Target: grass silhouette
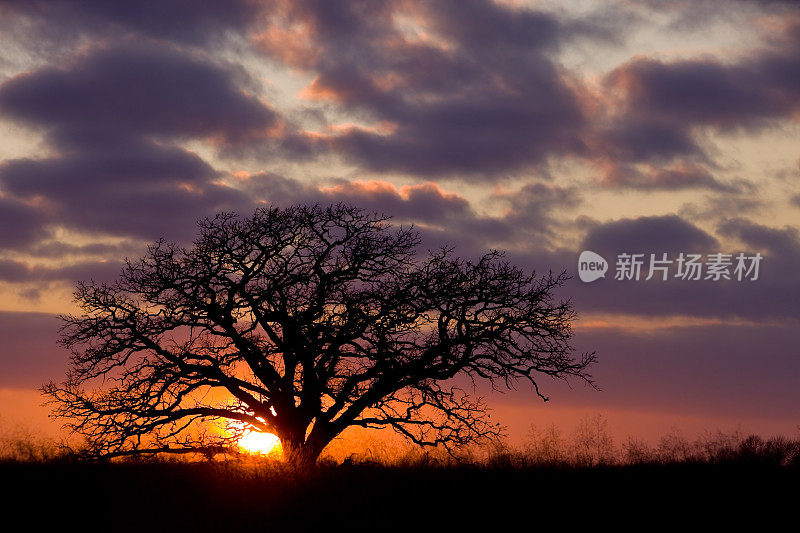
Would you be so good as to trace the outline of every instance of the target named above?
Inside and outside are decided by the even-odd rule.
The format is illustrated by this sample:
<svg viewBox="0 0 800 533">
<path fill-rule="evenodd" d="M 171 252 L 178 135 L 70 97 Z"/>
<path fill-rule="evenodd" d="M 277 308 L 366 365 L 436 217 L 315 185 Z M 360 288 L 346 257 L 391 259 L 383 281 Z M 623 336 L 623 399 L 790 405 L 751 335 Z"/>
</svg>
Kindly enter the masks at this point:
<svg viewBox="0 0 800 533">
<path fill-rule="evenodd" d="M 654 524 L 697 525 L 701 518 L 716 528 L 726 521 L 739 522 L 746 517 L 761 522 L 794 512 L 800 493 L 800 440 L 714 433 L 691 442 L 672 433 L 653 447 L 629 440 L 611 454 L 589 457 L 585 442 L 553 439 L 554 432 L 533 432 L 523 448 L 498 447 L 455 459 L 433 454 L 405 453 L 386 463 L 354 456 L 338 462 L 328 458 L 312 471 L 294 471 L 279 461 L 253 457 L 208 461 L 181 461 L 174 459 L 130 460 L 101 463 L 75 462 L 48 449 L 44 442 L 13 442 L 14 438 L 31 439 L 24 432 L 2 439 L 3 459 L 0 463 L 0 478 L 9 490 L 0 503 L 8 513 L 26 519 L 30 530 L 61 529 L 70 523 L 85 530 L 124 531 L 215 531 L 428 530 L 436 528 L 474 530 L 533 529 L 544 520 L 558 519 L 562 524 L 595 526 L 603 521 L 614 527 L 626 522 L 648 528 Z M 549 438 L 549 448 L 541 446 Z"/>
</svg>

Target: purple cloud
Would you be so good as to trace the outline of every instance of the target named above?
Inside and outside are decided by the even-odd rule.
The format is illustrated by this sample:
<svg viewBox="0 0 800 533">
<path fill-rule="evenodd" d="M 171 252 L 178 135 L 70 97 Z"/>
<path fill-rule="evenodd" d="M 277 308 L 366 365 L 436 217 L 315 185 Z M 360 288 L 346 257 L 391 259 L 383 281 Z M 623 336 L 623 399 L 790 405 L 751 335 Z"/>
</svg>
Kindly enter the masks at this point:
<svg viewBox="0 0 800 533">
<path fill-rule="evenodd" d="M 600 253 L 613 254 L 620 252 L 638 253 L 663 252 L 675 253 L 681 251 L 689 253 L 702 253 L 711 251 L 719 245 L 716 239 L 702 230 L 675 215 L 643 217 L 632 219 L 623 219 L 599 225 L 590 230 L 583 241 L 582 248 L 596 251 Z"/>
<path fill-rule="evenodd" d="M 703 128 L 726 133 L 741 131 L 757 132 L 793 118 L 800 109 L 800 21 L 790 16 L 786 18 L 785 28 L 774 35 L 771 44 L 739 60 L 726 62 L 714 57 L 668 61 L 639 56 L 616 68 L 605 79 L 604 93 L 609 95 L 604 104 L 605 118 L 595 123 L 588 137 L 593 159 L 604 172 L 603 184 L 622 188 L 651 189 L 704 188 L 721 192 L 738 192 L 742 187 L 719 182 L 703 166 L 714 168 L 714 163 L 704 144 Z"/>
<path fill-rule="evenodd" d="M 45 226 L 46 218 L 38 209 L 12 198 L 0 196 L 0 249 L 19 248 L 25 247 L 34 242 L 47 236 L 48 232 Z"/>
<path fill-rule="evenodd" d="M 546 55 L 574 30 L 547 13 L 513 9 L 490 2 L 475 1 L 451 3 L 389 3 L 378 5 L 351 3 L 332 5 L 322 2 L 297 2 L 290 5 L 284 15 L 304 29 L 302 35 L 307 41 L 301 49 L 291 39 L 275 37 L 280 28 L 260 34 L 254 42 L 267 54 L 318 75 L 304 94 L 312 100 L 332 103 L 351 112 L 388 125 L 386 132 L 355 128 L 345 132 L 329 134 L 325 139 L 331 148 L 362 167 L 376 171 L 402 172 L 424 177 L 440 176 L 492 181 L 502 178 L 503 173 L 546 161 L 551 155 L 580 152 L 583 148 L 580 132 L 586 119 L 580 101 L 567 75 Z M 416 42 L 394 24 L 398 12 L 423 24 L 446 45 Z"/>
<path fill-rule="evenodd" d="M 707 170 L 698 165 L 693 165 L 682 164 L 670 167 L 650 165 L 645 166 L 610 164 L 602 180 L 603 186 L 612 187 L 627 188 L 646 191 L 671 191 L 689 189 L 703 189 L 727 193 L 735 193 L 751 189 L 751 185 L 745 182 L 731 183 L 724 183 L 718 180 Z"/>
<path fill-rule="evenodd" d="M 144 0 L 128 0 L 124 2 L 111 2 L 88 0 L 1 0 L 0 5 L 9 30 L 13 31 L 14 26 L 32 26 L 37 29 L 37 37 L 49 39 L 62 43 L 69 40 L 76 40 L 81 36 L 90 35 L 95 39 L 135 33 L 144 36 L 190 44 L 201 44 L 221 40 L 227 31 L 243 31 L 257 18 L 260 8 L 258 2 L 251 0 L 229 0 L 223 3 L 186 0 L 161 0 L 155 3 Z"/>
<path fill-rule="evenodd" d="M 7 117 L 44 131 L 58 154 L 48 158 L 11 160 L 0 163 L 0 181 L 5 192 L 20 200 L 47 199 L 36 214 L 41 226 L 52 222 L 82 231 L 155 238 L 171 227 L 175 238 L 190 237 L 195 219 L 219 210 L 247 207 L 251 203 L 241 192 L 219 183 L 220 174 L 197 155 L 172 143 L 193 138 L 209 139 L 222 145 L 241 142 L 245 137 L 268 138 L 272 128 L 281 126 L 282 120 L 272 108 L 240 89 L 237 73 L 174 48 L 127 44 L 117 47 L 93 49 L 66 67 L 47 67 L 14 77 L 0 86 L 0 111 Z"/>
<path fill-rule="evenodd" d="M 128 43 L 108 48 L 97 47 L 65 67 L 44 67 L 33 72 L 20 74 L 5 82 L 0 89 L 0 110 L 7 117 L 44 130 L 55 144 L 66 149 L 100 147 L 139 138 L 211 138 L 223 143 L 253 136 L 267 136 L 270 129 L 278 127 L 281 120 L 276 111 L 255 97 L 244 92 L 238 83 L 253 83 L 241 71 L 223 67 L 170 46 Z"/>
</svg>

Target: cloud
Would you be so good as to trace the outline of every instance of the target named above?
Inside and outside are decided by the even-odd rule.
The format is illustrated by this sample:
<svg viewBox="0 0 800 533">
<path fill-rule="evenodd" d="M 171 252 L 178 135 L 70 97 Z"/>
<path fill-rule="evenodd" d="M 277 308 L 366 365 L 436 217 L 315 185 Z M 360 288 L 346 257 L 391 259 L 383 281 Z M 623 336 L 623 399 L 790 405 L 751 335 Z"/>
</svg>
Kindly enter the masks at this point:
<svg viewBox="0 0 800 533">
<path fill-rule="evenodd" d="M 595 41 L 613 41 L 598 21 L 594 25 L 545 12 L 477 1 L 460 3 L 386 2 L 379 6 L 350 3 L 333 7 L 316 2 L 282 3 L 269 28 L 255 35 L 254 44 L 271 57 L 316 75 L 302 94 L 312 102 L 359 118 L 359 125 L 331 125 L 314 138 L 362 169 L 439 179 L 452 178 L 476 181 L 498 181 L 536 167 L 540 172 L 555 158 L 584 158 L 601 169 L 600 183 L 607 186 L 645 191 L 703 189 L 725 194 L 739 193 L 747 184 L 723 182 L 711 174 L 715 166 L 701 128 L 727 132 L 742 129 L 757 130 L 774 125 L 797 112 L 800 32 L 789 21 L 766 46 L 737 61 L 728 62 L 712 57 L 667 61 L 638 56 L 607 74 L 597 95 L 584 80 L 560 67 L 553 57 L 581 36 L 590 34 Z"/>
<path fill-rule="evenodd" d="M 120 235 L 138 242 L 162 236 L 182 241 L 191 237 L 196 219 L 223 209 L 250 212 L 254 203 L 348 202 L 396 216 L 395 221 L 417 223 L 428 247 L 449 241 L 468 254 L 499 246 L 528 266 L 573 268 L 582 232 L 587 232 L 582 245 L 604 253 L 717 250 L 721 240 L 675 215 L 599 222 L 575 218 L 574 211 L 584 200 L 576 186 L 535 180 L 491 193 L 480 208 L 463 193 L 436 182 L 435 178 L 455 178 L 487 183 L 540 174 L 553 158 L 584 158 L 601 171 L 600 185 L 644 191 L 710 191 L 717 200 L 740 198 L 753 190 L 748 183 L 720 180 L 702 139 L 703 130 L 756 130 L 778 123 L 796 111 L 796 37 L 788 21 L 768 46 L 729 63 L 707 57 L 672 62 L 637 56 L 604 78 L 599 96 L 555 59 L 576 39 L 598 29 L 565 16 L 490 2 L 429 3 L 423 2 L 331 3 L 306 1 L 263 4 L 247 23 L 234 16 L 220 25 L 247 34 L 262 53 L 314 77 L 302 94 L 322 119 L 322 132 L 301 132 L 276 107 L 258 97 L 260 82 L 239 66 L 211 59 L 211 46 L 199 37 L 181 36 L 172 20 L 162 24 L 131 9 L 98 8 L 88 21 L 104 20 L 120 34 L 85 46 L 71 59 L 18 74 L 0 85 L 0 113 L 43 133 L 52 153 L 46 157 L 10 160 L 0 163 L 0 180 L 7 219 L 19 223 L 18 235 L 0 236 L 0 245 L 45 254 L 55 224 L 83 233 Z M 408 173 L 412 184 L 397 185 L 384 178 L 312 182 L 268 171 L 228 175 L 186 148 L 186 141 L 199 141 L 225 155 L 240 155 L 259 146 L 267 159 L 284 152 L 307 156 L 327 147 L 356 165 L 356 176 L 372 171 Z M 769 311 L 759 295 L 750 311 L 739 306 L 719 288 L 668 284 L 640 289 L 652 299 L 637 303 L 639 286 L 623 287 L 620 299 L 601 288 L 576 287 L 588 309 L 672 313 L 690 301 L 699 314 L 765 312 L 771 316 L 787 316 L 788 308 L 782 303 Z M 4 268 L 21 279 L 58 275 L 11 263 Z M 202 6 L 186 20 L 187 32 L 195 32 L 211 11 Z M 748 232 L 729 223 L 718 237 L 740 238 Z M 88 5 L 63 2 L 59 9 L 83 14 Z M 56 8 L 42 6 L 37 17 L 52 22 Z M 168 3 L 162 8 L 178 14 L 184 3 Z M 73 23 L 76 32 L 90 32 L 89 24 Z M 770 265 L 782 251 L 770 250 Z"/>
<path fill-rule="evenodd" d="M 643 217 L 614 221 L 594 226 L 588 232 L 580 248 L 598 252 L 611 263 L 606 279 L 587 284 L 573 279 L 565 289 L 572 297 L 578 311 L 611 314 L 618 313 L 642 316 L 681 316 L 729 318 L 736 317 L 757 322 L 797 320 L 800 316 L 795 297 L 800 293 L 800 279 L 796 274 L 800 258 L 800 234 L 793 228 L 772 228 L 741 219 L 731 219 L 720 224 L 716 233 L 724 242 L 675 215 L 659 217 Z M 707 254 L 721 252 L 735 255 L 741 252 L 749 256 L 758 252 L 763 255 L 757 280 L 689 280 L 675 279 L 677 264 L 670 265 L 672 277 L 664 281 L 658 272 L 653 280 L 648 281 L 650 253 L 659 259 L 664 252 L 673 263 L 681 252 Z M 614 280 L 618 253 L 645 253 L 640 280 Z M 578 255 L 576 250 L 569 259 L 569 271 L 575 273 Z"/>
<path fill-rule="evenodd" d="M 702 203 L 686 203 L 679 209 L 678 214 L 689 219 L 700 221 L 722 220 L 737 216 L 759 213 L 764 207 L 766 203 L 755 194 L 748 194 L 750 188 L 743 184 L 743 193 L 738 195 L 717 195 L 705 197 Z"/>
<path fill-rule="evenodd" d="M 643 191 L 703 189 L 723 195 L 738 194 L 752 190 L 752 186 L 741 180 L 732 182 L 720 180 L 712 174 L 720 168 L 714 158 L 717 151 L 711 140 L 714 133 L 744 133 L 751 136 L 797 119 L 800 114 L 800 21 L 796 13 L 778 9 L 781 15 L 773 19 L 769 27 L 770 34 L 761 36 L 763 44 L 734 59 L 727 59 L 721 54 L 708 54 L 687 59 L 665 60 L 639 55 L 615 68 L 603 78 L 597 95 L 598 101 L 585 136 L 589 161 L 600 174 L 595 178 L 602 186 Z M 664 10 L 671 16 L 695 12 L 695 8 L 683 2 L 672 2 L 665 5 L 646 7 L 655 11 Z M 723 16 L 743 17 L 745 12 L 755 16 L 768 8 L 737 4 Z M 696 16 L 702 20 L 708 19 L 706 9 L 713 4 L 700 2 L 704 6 Z"/>
<path fill-rule="evenodd" d="M 728 61 L 712 56 L 666 61 L 639 55 L 616 68 L 605 77 L 602 90 L 603 98 L 587 138 L 594 162 L 603 170 L 602 183 L 620 188 L 651 189 L 704 188 L 721 192 L 736 192 L 738 187 L 715 180 L 704 167 L 714 167 L 705 132 L 757 132 L 797 117 L 800 112 L 800 20 L 790 15 L 784 19 L 782 28 L 771 36 L 766 45 L 737 60 Z"/>
<path fill-rule="evenodd" d="M 37 38 L 62 42 L 89 35 L 96 39 L 133 33 L 149 37 L 189 44 L 202 44 L 222 39 L 228 31 L 243 31 L 256 19 L 260 9 L 259 3 L 253 0 L 229 0 L 223 3 L 186 0 L 161 0 L 155 3 L 144 0 L 128 0 L 124 2 L 110 2 L 86 0 L 1 0 L 0 6 L 7 29 L 12 31 L 17 27 L 34 27 Z"/>
<path fill-rule="evenodd" d="M 597 131 L 590 134 L 591 143 L 593 150 L 601 160 L 617 163 L 622 162 L 634 163 L 651 162 L 658 164 L 667 163 L 679 156 L 690 160 L 705 160 L 702 149 L 697 144 L 690 132 L 683 123 L 674 123 L 670 121 L 637 116 L 634 109 L 624 115 L 613 119 L 611 125 L 606 127 L 600 126 Z"/>
<path fill-rule="evenodd" d="M 773 15 L 781 17 L 792 16 L 796 7 L 796 0 L 729 0 L 725 9 L 721 9 L 719 0 L 630 0 L 625 3 L 635 8 L 643 8 L 651 17 L 655 15 L 660 24 L 662 31 L 685 31 L 689 32 L 698 30 L 709 31 L 710 26 L 720 22 L 727 22 L 735 26 L 739 26 L 743 24 L 751 24 L 760 17 L 767 15 Z"/>
<path fill-rule="evenodd" d="M 89 256 L 98 257 L 115 257 L 136 251 L 144 251 L 145 246 L 141 241 L 131 240 L 121 240 L 114 243 L 92 242 L 82 244 L 78 244 L 66 242 L 59 240 L 51 239 L 37 242 L 32 246 L 28 247 L 23 251 L 29 255 L 38 258 L 56 258 L 72 256 L 77 256 L 84 257 Z"/>
<path fill-rule="evenodd" d="M 116 149 L 76 151 L 50 158 L 13 160 L 0 164 L 0 181 L 5 191 L 23 199 L 37 199 L 42 205 L 36 216 L 42 225 L 57 225 L 84 232 L 141 237 L 154 240 L 167 231 L 176 238 L 185 237 L 192 231 L 194 220 L 204 214 L 227 208 L 240 208 L 249 203 L 240 191 L 215 183 L 216 172 L 195 155 L 179 148 L 159 145 L 149 142 L 135 142 Z M 40 237 L 41 227 L 31 238 Z"/>
<path fill-rule="evenodd" d="M 435 223 L 456 216 L 472 216 L 471 209 L 467 200 L 457 194 L 448 192 L 436 184 L 431 182 L 398 187 L 388 182 L 379 180 L 361 181 L 334 180 L 328 183 L 314 185 L 304 183 L 278 175 L 267 173 L 261 173 L 240 179 L 239 183 L 249 194 L 276 204 L 307 203 L 335 203 L 341 201 L 350 202 L 366 210 L 389 214 L 397 220 Z"/>
<path fill-rule="evenodd" d="M 358 182 L 344 181 L 329 187 L 322 188 L 321 193 L 327 199 L 332 200 L 336 198 L 350 198 L 354 203 L 367 209 L 391 214 L 401 219 L 433 224 L 458 218 L 475 216 L 467 200 L 460 195 L 443 190 L 439 185 L 430 182 L 416 185 L 408 185 L 399 188 L 385 182 L 373 180 L 369 182 Z"/>
<path fill-rule="evenodd" d="M 27 246 L 31 243 L 47 236 L 48 232 L 45 226 L 45 218 L 36 208 L 12 198 L 0 196 L 0 234 L 0 249 L 19 248 Z"/>
<path fill-rule="evenodd" d="M 798 89 L 800 61 L 797 57 L 800 42 L 791 41 L 782 50 L 768 50 L 738 63 L 725 64 L 715 59 L 702 59 L 679 61 L 669 63 L 647 58 L 638 58 L 620 67 L 610 74 L 607 81 L 611 90 L 623 91 L 626 97 L 625 104 L 628 119 L 638 119 L 649 125 L 658 123 L 677 128 L 679 124 L 712 126 L 722 131 L 740 128 L 765 126 L 769 120 L 783 118 L 798 110 Z"/>
<path fill-rule="evenodd" d="M 610 255 L 624 252 L 629 253 L 652 253 L 659 252 L 678 253 L 682 251 L 688 253 L 703 253 L 713 251 L 718 245 L 717 239 L 676 215 L 665 216 L 644 217 L 618 220 L 599 225 L 590 230 L 583 241 L 582 248 Z"/>
<path fill-rule="evenodd" d="M 645 191 L 671 191 L 689 189 L 705 189 L 714 191 L 731 193 L 738 192 L 748 187 L 746 183 L 724 183 L 718 180 L 707 170 L 698 165 L 681 163 L 668 167 L 663 167 L 652 165 L 637 166 L 633 165 L 621 165 L 611 163 L 602 179 L 601 184 L 607 187 L 613 187 L 626 188 Z"/>
<path fill-rule="evenodd" d="M 547 55 L 573 30 L 550 14 L 485 2 L 472 1 L 455 3 L 393 2 L 382 4 L 295 2 L 285 9 L 289 24 L 271 28 L 254 40 L 264 52 L 295 67 L 313 71 L 317 76 L 304 93 L 312 101 L 328 102 L 371 123 L 387 123 L 387 128 L 354 127 L 342 132 L 320 134 L 321 140 L 336 152 L 365 169 L 382 172 L 398 172 L 426 178 L 441 177 L 494 181 L 530 165 L 544 163 L 550 156 L 579 152 L 583 149 L 580 131 L 586 121 L 581 102 L 567 74 Z M 293 41 L 275 38 L 276 32 L 294 32 L 306 42 L 300 50 Z"/>
<path fill-rule="evenodd" d="M 171 229 L 171 236 L 178 239 L 189 237 L 196 219 L 216 211 L 250 206 L 250 201 L 238 190 L 221 184 L 221 174 L 197 155 L 176 144 L 180 141 L 199 138 L 223 145 L 267 138 L 284 123 L 275 110 L 239 88 L 236 72 L 175 48 L 127 43 L 119 46 L 94 48 L 65 67 L 46 67 L 16 76 L 0 86 L 0 112 L 7 117 L 45 132 L 55 154 L 46 158 L 9 160 L 0 164 L 0 182 L 6 194 L 28 202 L 37 201 L 40 229 L 31 231 L 29 238 L 37 238 L 46 224 L 56 224 L 84 232 L 154 238 Z"/>
<path fill-rule="evenodd" d="M 780 265 L 786 268 L 783 274 L 790 276 L 800 262 L 800 231 L 794 227 L 775 228 L 760 224 L 741 218 L 732 218 L 726 220 L 719 225 L 717 231 L 722 235 L 736 238 L 751 249 L 763 251 L 778 260 Z"/>
<path fill-rule="evenodd" d="M 255 97 L 242 91 L 237 81 L 248 83 L 247 77 L 239 70 L 230 69 L 172 47 L 138 43 L 126 43 L 110 47 L 95 47 L 66 66 L 47 66 L 29 73 L 20 74 L 5 82 L 0 89 L 0 110 L 7 117 L 43 130 L 57 146 L 65 148 L 103 147 L 107 144 L 142 138 L 202 138 L 217 139 L 222 143 L 232 143 L 247 137 L 269 136 L 270 130 L 281 127 L 281 119 L 276 111 Z"/>
<path fill-rule="evenodd" d="M 0 281 L 15 283 L 48 282 L 73 282 L 92 279 L 99 282 L 107 282 L 116 279 L 121 271 L 123 263 L 119 261 L 95 260 L 87 260 L 59 266 L 32 266 L 24 261 L 5 259 L 0 259 Z"/>
<path fill-rule="evenodd" d="M 301 182 L 287 177 L 269 173 L 238 176 L 238 185 L 253 198 L 280 205 L 296 203 L 351 203 L 367 210 L 391 215 L 395 224 L 415 223 L 422 232 L 424 248 L 436 248 L 444 244 L 457 244 L 460 250 L 476 255 L 490 248 L 543 249 L 552 248 L 558 239 L 558 217 L 564 210 L 577 206 L 582 200 L 577 188 L 540 183 L 528 184 L 516 189 L 495 193 L 491 199 L 502 213 L 493 215 L 477 213 L 466 198 L 432 182 L 400 186 L 382 180 L 360 181 L 333 180 L 314 184 Z"/>
</svg>

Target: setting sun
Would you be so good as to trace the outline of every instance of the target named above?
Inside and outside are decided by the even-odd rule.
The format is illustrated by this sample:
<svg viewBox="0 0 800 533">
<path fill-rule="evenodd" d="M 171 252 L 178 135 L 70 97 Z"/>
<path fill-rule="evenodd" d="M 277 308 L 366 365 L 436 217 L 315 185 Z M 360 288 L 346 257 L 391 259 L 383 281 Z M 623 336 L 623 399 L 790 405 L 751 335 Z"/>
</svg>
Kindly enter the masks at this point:
<svg viewBox="0 0 800 533">
<path fill-rule="evenodd" d="M 256 432 L 249 432 L 242 437 L 239 441 L 239 446 L 248 452 L 254 454 L 264 454 L 264 455 L 277 453 L 281 451 L 281 446 L 279 438 L 275 434 Z"/>
</svg>

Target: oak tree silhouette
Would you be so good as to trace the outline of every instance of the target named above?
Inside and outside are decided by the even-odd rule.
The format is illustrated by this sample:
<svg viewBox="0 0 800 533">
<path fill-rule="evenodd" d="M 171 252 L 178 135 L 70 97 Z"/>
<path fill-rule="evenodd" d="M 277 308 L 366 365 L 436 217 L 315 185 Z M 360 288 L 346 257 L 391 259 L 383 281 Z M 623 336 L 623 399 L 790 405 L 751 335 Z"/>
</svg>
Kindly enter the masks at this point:
<svg viewBox="0 0 800 533">
<path fill-rule="evenodd" d="M 501 427 L 489 419 L 484 404 L 462 385 L 484 380 L 501 389 L 525 379 L 543 399 L 536 380 L 543 376 L 591 380 L 586 371 L 595 358 L 590 352 L 574 357 L 569 343 L 574 312 L 569 302 L 556 301 L 553 292 L 566 278 L 564 274 L 528 275 L 493 250 L 474 262 L 454 257 L 451 247 L 418 255 L 419 235 L 413 228 L 394 228 L 387 217 L 342 204 L 328 207 L 299 205 L 286 208 L 261 208 L 247 219 L 227 212 L 199 222 L 200 235 L 190 248 L 158 240 L 140 260 L 128 261 L 115 283 L 81 282 L 74 293 L 83 314 L 63 317 L 60 342 L 74 352 L 65 381 L 42 386 L 55 415 L 66 420 L 66 426 L 85 438 L 84 450 L 94 458 L 157 453 L 214 453 L 230 449 L 245 429 L 276 433 L 289 460 L 299 466 L 314 464 L 327 444 L 349 426 L 391 427 L 418 445 L 453 447 L 500 435 Z M 211 421 L 231 422 L 228 431 L 209 431 Z"/>
</svg>

